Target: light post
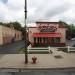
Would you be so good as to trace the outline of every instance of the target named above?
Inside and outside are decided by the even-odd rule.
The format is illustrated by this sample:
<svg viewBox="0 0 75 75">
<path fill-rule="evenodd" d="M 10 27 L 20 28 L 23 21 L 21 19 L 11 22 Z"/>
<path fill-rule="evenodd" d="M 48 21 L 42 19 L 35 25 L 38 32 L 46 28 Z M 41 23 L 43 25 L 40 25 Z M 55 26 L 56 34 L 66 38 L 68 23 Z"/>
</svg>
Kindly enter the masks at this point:
<svg viewBox="0 0 75 75">
<path fill-rule="evenodd" d="M 26 27 L 27 21 L 27 1 L 25 0 L 25 27 L 24 31 L 26 32 L 24 32 L 25 36 L 24 34 L 25 42 L 25 64 L 29 63 L 28 62 L 28 58 L 27 45 L 27 25 Z"/>
</svg>

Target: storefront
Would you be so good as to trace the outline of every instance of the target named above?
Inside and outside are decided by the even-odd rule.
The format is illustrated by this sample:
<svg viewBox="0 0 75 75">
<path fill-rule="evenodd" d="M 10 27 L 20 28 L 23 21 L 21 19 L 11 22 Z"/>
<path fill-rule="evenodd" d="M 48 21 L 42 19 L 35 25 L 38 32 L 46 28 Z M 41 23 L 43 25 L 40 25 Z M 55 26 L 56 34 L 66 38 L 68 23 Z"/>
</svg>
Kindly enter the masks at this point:
<svg viewBox="0 0 75 75">
<path fill-rule="evenodd" d="M 65 28 L 58 24 L 60 23 L 56 22 L 36 22 L 36 27 L 29 27 L 28 31 L 29 35 L 28 33 L 29 39 L 29 40 L 32 44 L 32 46 L 39 46 L 43 47 L 52 46 L 65 46 L 66 38 L 66 28 Z"/>
</svg>

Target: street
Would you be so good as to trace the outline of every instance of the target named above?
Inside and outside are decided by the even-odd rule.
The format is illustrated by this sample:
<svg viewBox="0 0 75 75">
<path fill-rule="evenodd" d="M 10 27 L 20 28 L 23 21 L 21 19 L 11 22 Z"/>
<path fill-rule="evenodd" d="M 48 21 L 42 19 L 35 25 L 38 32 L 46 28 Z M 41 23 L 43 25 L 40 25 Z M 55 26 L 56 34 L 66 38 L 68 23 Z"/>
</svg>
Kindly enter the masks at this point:
<svg viewBox="0 0 75 75">
<path fill-rule="evenodd" d="M 23 72 L 0 72 L 0 75 L 75 75 L 75 70 L 74 69 L 72 70 L 67 70 L 69 69 L 64 70 L 66 69 L 60 70 L 52 70 L 46 69 L 48 70 L 30 70 Z"/>
<path fill-rule="evenodd" d="M 1 46 L 0 47 L 0 54 L 14 54 L 18 53 L 18 50 L 23 47 L 24 47 L 24 41 L 20 41 L 16 42 L 8 44 Z"/>
</svg>

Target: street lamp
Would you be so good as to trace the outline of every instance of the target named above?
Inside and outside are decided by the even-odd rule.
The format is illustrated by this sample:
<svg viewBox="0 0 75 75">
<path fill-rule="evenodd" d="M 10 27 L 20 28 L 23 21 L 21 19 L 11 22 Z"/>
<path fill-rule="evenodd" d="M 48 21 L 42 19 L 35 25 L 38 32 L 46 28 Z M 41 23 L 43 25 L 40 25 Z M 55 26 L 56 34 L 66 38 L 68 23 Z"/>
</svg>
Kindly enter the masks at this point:
<svg viewBox="0 0 75 75">
<path fill-rule="evenodd" d="M 25 0 L 25 27 L 24 31 L 26 32 L 24 32 L 25 36 L 24 34 L 25 42 L 25 64 L 29 63 L 28 62 L 28 58 L 27 45 L 27 25 L 26 27 L 27 21 L 27 1 Z"/>
</svg>

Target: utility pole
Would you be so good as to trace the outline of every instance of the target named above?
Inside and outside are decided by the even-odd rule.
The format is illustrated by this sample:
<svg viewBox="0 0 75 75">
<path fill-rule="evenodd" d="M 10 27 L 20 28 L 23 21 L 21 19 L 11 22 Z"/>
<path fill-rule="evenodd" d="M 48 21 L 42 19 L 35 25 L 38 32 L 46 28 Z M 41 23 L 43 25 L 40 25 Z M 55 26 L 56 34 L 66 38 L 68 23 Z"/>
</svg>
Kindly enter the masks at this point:
<svg viewBox="0 0 75 75">
<path fill-rule="evenodd" d="M 25 64 L 29 63 L 28 62 L 28 58 L 27 45 L 27 0 L 25 0 L 25 28 L 24 29 L 25 33 L 24 31 L 25 36 L 24 34 L 25 44 Z"/>
</svg>

